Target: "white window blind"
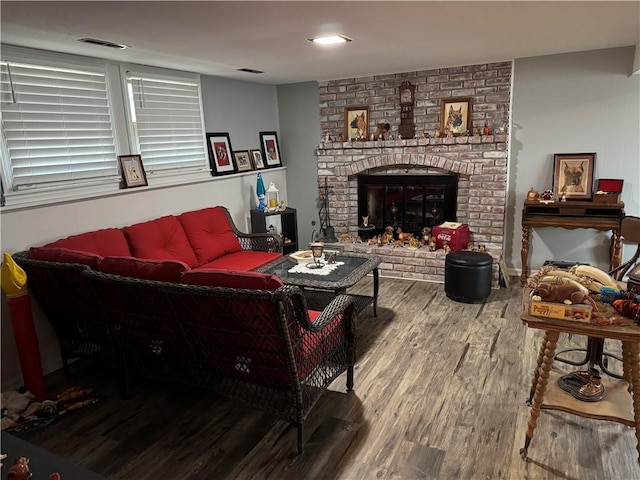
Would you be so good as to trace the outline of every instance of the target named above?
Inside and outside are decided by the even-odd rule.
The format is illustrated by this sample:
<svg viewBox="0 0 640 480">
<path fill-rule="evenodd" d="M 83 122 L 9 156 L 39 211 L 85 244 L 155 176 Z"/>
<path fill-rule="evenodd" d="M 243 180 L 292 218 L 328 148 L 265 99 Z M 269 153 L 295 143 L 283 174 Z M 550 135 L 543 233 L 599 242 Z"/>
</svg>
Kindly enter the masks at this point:
<svg viewBox="0 0 640 480">
<path fill-rule="evenodd" d="M 201 171 L 210 169 L 206 155 L 200 96 L 200 88 L 198 79 L 175 78 L 138 71 L 126 71 L 126 78 L 134 145 L 136 141 L 146 171 L 149 175 L 168 173 Z"/>
<path fill-rule="evenodd" d="M 50 63 L 26 63 L 4 58 L 0 63 L 0 94 L 2 117 L 2 128 L 8 160 L 4 162 L 6 187 L 14 190 L 71 183 L 76 184 L 90 183 L 118 176 L 118 166 L 110 106 L 107 94 L 106 72 L 98 66 L 76 67 L 57 66 Z"/>
</svg>

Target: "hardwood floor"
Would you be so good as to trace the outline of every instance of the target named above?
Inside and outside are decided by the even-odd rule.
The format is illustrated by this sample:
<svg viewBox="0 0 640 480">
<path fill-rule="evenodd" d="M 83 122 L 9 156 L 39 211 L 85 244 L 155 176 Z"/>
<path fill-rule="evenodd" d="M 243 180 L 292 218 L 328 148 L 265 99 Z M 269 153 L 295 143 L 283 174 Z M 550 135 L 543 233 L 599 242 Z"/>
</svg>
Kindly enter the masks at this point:
<svg viewBox="0 0 640 480">
<path fill-rule="evenodd" d="M 139 385 L 132 399 L 121 400 L 115 381 L 86 362 L 73 365 L 71 384 L 92 387 L 100 399 L 98 404 L 59 418 L 51 425 L 24 438 L 29 441 L 111 479 L 436 479 L 640 479 L 634 430 L 621 424 L 586 419 L 554 411 L 542 411 L 526 462 L 518 455 L 524 441 L 530 409 L 525 404 L 542 334 L 526 328 L 520 320 L 522 290 L 517 286 L 493 291 L 484 304 L 462 304 L 448 299 L 441 284 L 381 278 L 377 319 L 368 308 L 358 319 L 358 352 L 354 393 L 345 393 L 345 377 L 338 378 L 313 409 L 305 425 L 305 454 L 296 455 L 296 429 L 252 408 L 188 387 L 148 382 Z M 558 348 L 586 343 L 584 339 L 562 336 Z M 372 279 L 367 277 L 352 290 L 357 293 L 370 293 Z M 53 389 L 66 386 L 57 372 L 47 380 Z"/>
</svg>

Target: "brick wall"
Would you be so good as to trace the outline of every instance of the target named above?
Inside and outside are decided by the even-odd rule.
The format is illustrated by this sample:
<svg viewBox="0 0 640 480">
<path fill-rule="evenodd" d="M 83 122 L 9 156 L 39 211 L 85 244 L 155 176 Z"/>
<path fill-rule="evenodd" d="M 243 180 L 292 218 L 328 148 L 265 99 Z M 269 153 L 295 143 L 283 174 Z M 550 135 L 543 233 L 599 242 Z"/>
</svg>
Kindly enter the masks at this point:
<svg viewBox="0 0 640 480">
<path fill-rule="evenodd" d="M 323 186 L 326 177 L 329 187 L 329 211 L 331 222 L 338 235 L 342 233 L 356 234 L 358 221 L 362 213 L 357 211 L 357 175 L 361 173 L 374 174 L 428 174 L 433 171 L 459 173 L 457 220 L 469 225 L 472 243 L 483 244 L 494 258 L 494 287 L 498 284 L 498 261 L 502 254 L 504 239 L 504 219 L 506 203 L 508 134 L 495 135 L 445 138 L 424 138 L 381 141 L 349 142 L 322 142 L 316 150 L 318 165 L 318 185 Z M 400 116 L 398 87 L 406 79 L 416 86 L 414 120 L 418 135 L 440 128 L 441 100 L 447 98 L 472 97 L 471 126 L 482 128 L 486 123 L 493 130 L 508 121 L 511 79 L 511 62 L 496 63 L 439 69 L 428 71 L 320 82 L 321 128 L 333 137 L 344 131 L 344 106 L 369 106 L 370 116 L 369 130 L 374 132 L 376 123 L 386 122 L 397 128 Z M 436 281 L 444 280 L 444 251 L 430 252 L 423 248 L 413 251 L 389 247 L 374 247 L 363 244 L 349 244 L 347 250 L 374 252 L 384 258 L 380 268 L 381 275 Z"/>
</svg>

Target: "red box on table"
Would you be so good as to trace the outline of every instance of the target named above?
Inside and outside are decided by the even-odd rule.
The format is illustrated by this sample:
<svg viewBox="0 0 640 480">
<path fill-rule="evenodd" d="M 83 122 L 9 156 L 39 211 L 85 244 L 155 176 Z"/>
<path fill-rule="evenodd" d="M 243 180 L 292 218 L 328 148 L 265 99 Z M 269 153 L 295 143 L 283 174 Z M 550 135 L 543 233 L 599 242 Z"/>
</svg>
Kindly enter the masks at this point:
<svg viewBox="0 0 640 480">
<path fill-rule="evenodd" d="M 443 244 L 446 242 L 452 251 L 460 251 L 467 248 L 469 241 L 469 229 L 468 225 L 454 222 L 446 222 L 438 226 L 433 227 L 432 234 L 436 242 L 436 248 L 439 249 L 443 248 Z"/>
</svg>

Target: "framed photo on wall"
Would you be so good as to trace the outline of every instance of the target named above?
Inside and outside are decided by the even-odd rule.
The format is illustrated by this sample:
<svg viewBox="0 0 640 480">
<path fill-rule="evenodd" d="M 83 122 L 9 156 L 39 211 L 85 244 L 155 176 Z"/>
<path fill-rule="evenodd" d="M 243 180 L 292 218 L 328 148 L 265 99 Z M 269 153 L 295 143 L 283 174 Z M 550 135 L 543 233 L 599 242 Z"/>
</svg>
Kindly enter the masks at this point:
<svg viewBox="0 0 640 480">
<path fill-rule="evenodd" d="M 277 134 L 276 132 L 260 132 L 260 140 L 263 160 L 265 161 L 266 167 L 277 167 L 282 165 Z"/>
<path fill-rule="evenodd" d="M 554 154 L 554 162 L 553 193 L 559 198 L 565 197 L 568 200 L 592 200 L 595 162 L 596 153 L 583 153 L 581 154 Z"/>
<path fill-rule="evenodd" d="M 470 122 L 472 106 L 472 98 L 465 98 L 443 99 L 441 106 L 441 124 L 440 131 L 443 136 L 449 131 L 455 136 L 464 135 L 467 131 L 471 132 L 471 124 Z"/>
<path fill-rule="evenodd" d="M 248 171 L 252 170 L 252 165 L 248 150 L 244 150 L 240 151 L 234 151 L 234 157 L 237 167 L 237 171 L 240 172 Z"/>
<path fill-rule="evenodd" d="M 357 107 L 345 107 L 344 113 L 345 131 L 345 137 L 347 141 L 358 139 L 369 140 L 369 106 L 359 106 Z"/>
<path fill-rule="evenodd" d="M 236 171 L 235 163 L 232 157 L 232 149 L 229 134 L 225 132 L 221 133 L 207 133 L 207 144 L 212 175 L 215 176 L 233 173 Z"/>
<path fill-rule="evenodd" d="M 253 164 L 253 168 L 256 170 L 264 169 L 265 167 L 264 161 L 263 159 L 262 152 L 259 150 L 250 150 L 251 159 Z"/>
<path fill-rule="evenodd" d="M 147 185 L 146 173 L 144 169 L 140 155 L 120 155 L 118 157 L 124 182 L 125 188 L 128 188 Z"/>
</svg>

